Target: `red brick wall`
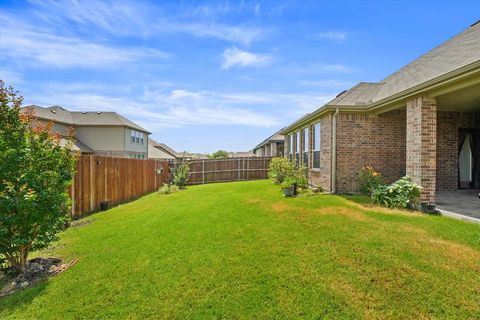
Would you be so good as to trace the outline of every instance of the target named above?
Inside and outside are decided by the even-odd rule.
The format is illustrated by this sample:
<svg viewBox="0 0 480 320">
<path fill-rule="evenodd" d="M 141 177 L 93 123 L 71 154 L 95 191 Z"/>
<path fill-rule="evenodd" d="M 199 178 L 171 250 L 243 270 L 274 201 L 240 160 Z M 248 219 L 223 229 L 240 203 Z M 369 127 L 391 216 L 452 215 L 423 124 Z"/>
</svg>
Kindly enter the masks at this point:
<svg viewBox="0 0 480 320">
<path fill-rule="evenodd" d="M 475 128 L 480 129 L 480 113 L 441 112 L 437 112 L 437 153 L 436 160 L 437 164 L 436 173 L 436 183 L 438 191 L 453 191 L 458 189 L 458 149 L 459 129 L 471 129 Z"/>
<path fill-rule="evenodd" d="M 396 110 L 376 116 L 361 114 L 344 113 L 340 112 L 337 117 L 337 169 L 336 185 L 338 193 L 347 192 L 356 192 L 359 188 L 357 173 L 365 166 L 371 166 L 382 173 L 387 183 L 393 182 L 405 174 L 406 136 L 406 114 L 405 110 Z"/>
<path fill-rule="evenodd" d="M 427 97 L 420 96 L 407 101 L 407 133 L 406 140 L 407 144 L 406 151 L 406 173 L 411 177 L 414 182 L 423 187 L 421 194 L 421 202 L 435 203 L 436 177 L 436 173 L 437 117 L 437 107 L 435 99 Z"/>
<path fill-rule="evenodd" d="M 309 164 L 309 181 L 311 185 L 318 187 L 325 191 L 331 191 L 331 154 L 332 140 L 331 136 L 332 130 L 332 114 L 330 113 L 323 117 L 319 120 L 315 122 L 316 123 L 320 122 L 321 128 L 320 162 L 320 169 L 312 169 L 312 160 Z M 310 130 L 310 142 L 314 141 L 313 140 L 312 135 L 312 130 Z M 313 158 L 310 155 L 310 161 Z"/>
</svg>

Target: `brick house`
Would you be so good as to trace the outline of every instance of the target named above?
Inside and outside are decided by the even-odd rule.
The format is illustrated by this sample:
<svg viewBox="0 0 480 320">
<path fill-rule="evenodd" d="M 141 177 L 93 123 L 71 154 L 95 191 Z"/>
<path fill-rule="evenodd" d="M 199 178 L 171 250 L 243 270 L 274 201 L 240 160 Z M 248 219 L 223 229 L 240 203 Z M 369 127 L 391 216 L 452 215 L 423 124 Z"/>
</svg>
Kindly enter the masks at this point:
<svg viewBox="0 0 480 320">
<path fill-rule="evenodd" d="M 334 99 L 310 114 L 306 115 L 281 131 L 285 136 L 285 155 L 308 166 L 310 184 L 334 193 L 358 192 L 357 173 L 365 166 L 372 166 L 383 174 L 387 182 L 392 182 L 407 174 L 422 187 L 421 202 L 436 204 L 436 191 L 454 191 L 461 187 L 480 188 L 480 23 L 477 23 L 377 83 L 361 83 L 341 93 Z"/>
<path fill-rule="evenodd" d="M 92 112 L 70 111 L 60 106 L 42 107 L 35 105 L 23 107 L 23 109 L 29 108 L 34 110 L 35 118 L 40 122 L 53 122 L 53 131 L 65 136 L 70 128 L 74 128 L 74 145 L 72 150 L 85 154 L 92 154 L 141 159 L 146 159 L 148 156 L 148 141 L 150 132 L 115 112 Z"/>
<path fill-rule="evenodd" d="M 253 150 L 253 154 L 258 157 L 268 157 L 283 156 L 284 152 L 284 136 L 279 133 L 282 130 L 280 130 L 258 144 Z"/>
</svg>

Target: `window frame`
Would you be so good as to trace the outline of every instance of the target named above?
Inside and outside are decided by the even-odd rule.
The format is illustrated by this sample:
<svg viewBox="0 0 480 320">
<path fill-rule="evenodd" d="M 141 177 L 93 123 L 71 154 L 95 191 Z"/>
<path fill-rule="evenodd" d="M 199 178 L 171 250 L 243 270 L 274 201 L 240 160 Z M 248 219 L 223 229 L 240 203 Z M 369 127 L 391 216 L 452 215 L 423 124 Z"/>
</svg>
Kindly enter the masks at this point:
<svg viewBox="0 0 480 320">
<path fill-rule="evenodd" d="M 321 122 L 317 122 L 312 125 L 312 157 L 312 168 L 315 169 L 320 169 L 321 167 L 321 161 L 320 157 L 321 149 Z"/>
<path fill-rule="evenodd" d="M 309 167 L 309 162 L 310 140 L 310 136 L 309 138 L 310 132 L 309 127 L 307 127 L 302 130 L 303 141 L 302 146 L 303 161 L 303 165 L 307 168 Z"/>
</svg>

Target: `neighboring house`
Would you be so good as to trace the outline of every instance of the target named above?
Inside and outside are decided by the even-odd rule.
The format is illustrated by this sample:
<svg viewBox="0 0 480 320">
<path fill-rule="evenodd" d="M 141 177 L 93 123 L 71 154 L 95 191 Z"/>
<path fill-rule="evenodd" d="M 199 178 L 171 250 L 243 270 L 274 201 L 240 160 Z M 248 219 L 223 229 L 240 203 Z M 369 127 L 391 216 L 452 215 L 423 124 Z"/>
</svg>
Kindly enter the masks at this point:
<svg viewBox="0 0 480 320">
<path fill-rule="evenodd" d="M 454 191 L 461 187 L 480 188 L 480 23 L 471 26 L 459 34 L 377 83 L 361 83 L 342 93 L 322 107 L 300 119 L 280 132 L 285 135 L 285 153 L 288 157 L 308 165 L 310 183 L 327 191 L 341 193 L 359 191 L 357 173 L 365 166 L 372 166 L 383 174 L 387 182 L 391 182 L 407 174 L 418 184 L 422 186 L 421 201 L 425 203 L 436 204 L 436 191 Z"/>
<path fill-rule="evenodd" d="M 249 151 L 243 152 L 239 151 L 241 152 L 229 152 L 228 155 L 229 158 L 246 158 L 255 156 L 253 152 L 254 151 Z"/>
<path fill-rule="evenodd" d="M 164 153 L 168 156 L 174 158 L 172 159 L 177 159 L 182 158 L 182 153 L 177 152 L 165 144 L 163 143 L 157 143 L 153 146 L 159 150 Z"/>
<path fill-rule="evenodd" d="M 58 106 L 54 106 L 46 108 L 34 105 L 22 108 L 32 108 L 39 122 L 54 122 L 53 131 L 63 135 L 68 133 L 69 128 L 73 128 L 74 132 L 74 147 L 71 149 L 83 153 L 142 159 L 146 159 L 148 154 L 148 136 L 150 132 L 115 112 L 84 112 L 70 111 Z"/>
<path fill-rule="evenodd" d="M 256 146 L 253 150 L 254 155 L 260 157 L 270 157 L 283 156 L 284 152 L 284 141 L 285 137 L 280 133 L 283 129 L 282 129 L 266 139 Z"/>
<path fill-rule="evenodd" d="M 150 138 L 148 144 L 148 158 L 151 159 L 173 160 L 177 159 L 176 152 L 175 152 L 167 146 L 164 144 L 160 144 L 158 143 L 154 140 Z M 168 149 L 170 151 L 165 151 Z"/>
</svg>

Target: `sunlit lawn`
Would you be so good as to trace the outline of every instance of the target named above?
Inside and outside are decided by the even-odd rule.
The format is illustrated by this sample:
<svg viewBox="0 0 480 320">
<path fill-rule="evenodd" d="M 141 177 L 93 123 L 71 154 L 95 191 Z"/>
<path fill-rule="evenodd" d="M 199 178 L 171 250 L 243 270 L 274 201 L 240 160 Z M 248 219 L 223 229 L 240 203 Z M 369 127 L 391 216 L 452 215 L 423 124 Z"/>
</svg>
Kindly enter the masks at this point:
<svg viewBox="0 0 480 320">
<path fill-rule="evenodd" d="M 181 319 L 192 318 L 258 319 L 301 318 L 368 318 L 418 319 L 423 318 L 480 318 L 480 226 L 440 217 L 362 206 L 341 197 L 328 195 L 305 196 L 292 199 L 283 198 L 278 187 L 267 181 L 200 185 L 171 195 L 151 194 L 139 200 L 87 218 L 92 224 L 68 229 L 54 248 L 41 254 L 79 260 L 74 267 L 42 284 L 0 300 L 0 318 L 34 319 L 153 318 Z"/>
</svg>

